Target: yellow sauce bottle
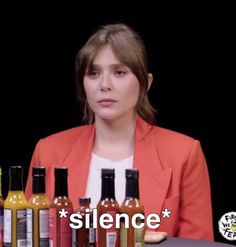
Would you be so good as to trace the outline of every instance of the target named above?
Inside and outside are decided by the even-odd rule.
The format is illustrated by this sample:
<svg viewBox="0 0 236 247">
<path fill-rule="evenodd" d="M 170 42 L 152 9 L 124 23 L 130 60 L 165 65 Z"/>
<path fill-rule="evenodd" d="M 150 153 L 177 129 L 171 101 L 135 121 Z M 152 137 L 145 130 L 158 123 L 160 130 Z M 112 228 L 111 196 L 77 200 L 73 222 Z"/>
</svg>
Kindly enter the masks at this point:
<svg viewBox="0 0 236 247">
<path fill-rule="evenodd" d="M 32 171 L 33 181 L 32 191 L 32 195 L 28 203 L 27 214 L 27 236 L 28 246 L 35 247 L 40 247 L 49 246 L 49 207 L 50 203 L 45 193 L 45 167 L 35 166 Z"/>
<path fill-rule="evenodd" d="M 139 218 L 137 218 L 136 224 L 140 226 L 143 225 L 143 227 L 139 228 L 134 228 L 131 223 L 131 218 L 132 220 L 133 215 L 138 213 L 143 215 L 144 217 L 144 207 L 142 203 L 139 198 L 139 173 L 138 169 L 126 169 L 126 195 L 120 209 L 121 214 L 124 213 L 128 215 L 129 217 L 129 228 L 125 228 L 125 226 L 124 222 L 121 222 L 120 238 L 121 242 L 121 247 L 130 247 L 128 246 L 137 247 L 144 247 L 144 240 L 145 228 L 144 221 Z"/>
<path fill-rule="evenodd" d="M 22 166 L 11 166 L 9 170 L 10 180 L 9 187 L 9 191 L 6 199 L 4 203 L 4 235 L 3 240 L 4 242 L 4 246 L 9 247 L 7 246 L 22 247 L 27 246 L 26 227 L 26 214 L 27 202 L 23 190 L 22 175 L 23 177 L 23 170 Z"/>
<path fill-rule="evenodd" d="M 2 196 L 2 169 L 0 166 L 0 247 L 4 246 L 3 245 L 3 214 L 4 200 Z"/>
</svg>

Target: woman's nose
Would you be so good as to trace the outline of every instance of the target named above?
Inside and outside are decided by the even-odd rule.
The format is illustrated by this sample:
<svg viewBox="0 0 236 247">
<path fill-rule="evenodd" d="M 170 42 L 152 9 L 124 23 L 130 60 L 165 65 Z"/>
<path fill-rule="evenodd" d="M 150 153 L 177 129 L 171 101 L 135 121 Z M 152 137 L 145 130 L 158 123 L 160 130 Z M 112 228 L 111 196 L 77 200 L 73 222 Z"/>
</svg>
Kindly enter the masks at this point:
<svg viewBox="0 0 236 247">
<path fill-rule="evenodd" d="M 111 79 L 109 75 L 105 75 L 105 73 L 102 78 L 101 85 L 101 91 L 106 92 L 106 91 L 110 91 L 112 90 Z"/>
</svg>

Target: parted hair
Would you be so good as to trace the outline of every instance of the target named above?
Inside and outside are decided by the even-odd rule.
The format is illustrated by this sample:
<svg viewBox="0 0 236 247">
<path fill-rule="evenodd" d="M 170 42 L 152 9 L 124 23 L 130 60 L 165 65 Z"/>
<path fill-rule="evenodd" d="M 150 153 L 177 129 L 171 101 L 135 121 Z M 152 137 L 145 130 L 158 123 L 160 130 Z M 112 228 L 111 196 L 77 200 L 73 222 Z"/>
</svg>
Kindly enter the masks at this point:
<svg viewBox="0 0 236 247">
<path fill-rule="evenodd" d="M 155 109 L 151 105 L 148 99 L 148 62 L 146 49 L 142 40 L 138 33 L 126 25 L 118 23 L 120 24 L 111 24 L 100 27 L 88 40 L 78 53 L 76 57 L 75 69 L 76 83 L 76 94 L 83 112 L 83 121 L 88 124 L 92 124 L 95 119 L 94 114 L 87 102 L 83 81 L 86 70 L 91 68 L 93 65 L 93 61 L 98 53 L 104 46 L 109 45 L 120 62 L 130 68 L 139 81 L 139 86 L 140 90 L 138 100 L 136 107 L 137 113 L 146 121 L 150 124 L 155 124 Z"/>
</svg>

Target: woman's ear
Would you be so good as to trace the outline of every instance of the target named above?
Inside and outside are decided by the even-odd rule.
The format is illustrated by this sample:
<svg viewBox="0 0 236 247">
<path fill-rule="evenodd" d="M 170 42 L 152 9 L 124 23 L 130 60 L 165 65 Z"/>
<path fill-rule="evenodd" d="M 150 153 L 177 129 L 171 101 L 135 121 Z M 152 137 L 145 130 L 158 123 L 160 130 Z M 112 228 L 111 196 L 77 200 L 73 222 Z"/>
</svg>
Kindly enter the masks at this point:
<svg viewBox="0 0 236 247">
<path fill-rule="evenodd" d="M 153 75 L 150 73 L 148 73 L 148 90 L 149 90 L 153 81 Z"/>
</svg>

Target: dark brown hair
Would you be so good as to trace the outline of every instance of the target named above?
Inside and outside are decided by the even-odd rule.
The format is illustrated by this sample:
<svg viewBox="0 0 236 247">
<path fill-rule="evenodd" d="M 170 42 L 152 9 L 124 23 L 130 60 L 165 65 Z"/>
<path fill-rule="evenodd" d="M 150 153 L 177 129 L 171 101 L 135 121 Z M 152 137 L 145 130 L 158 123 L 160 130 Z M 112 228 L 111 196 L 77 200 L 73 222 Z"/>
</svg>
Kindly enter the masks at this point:
<svg viewBox="0 0 236 247">
<path fill-rule="evenodd" d="M 83 83 L 85 73 L 88 68 L 92 67 L 94 59 L 100 50 L 106 45 L 110 45 L 113 51 L 122 64 L 128 66 L 137 78 L 139 82 L 140 89 L 139 96 L 136 108 L 139 115 L 146 121 L 151 124 L 155 124 L 155 109 L 150 104 L 147 96 L 148 90 L 148 76 L 147 55 L 145 47 L 143 42 L 138 34 L 128 26 L 123 24 L 108 24 L 110 25 L 103 26 L 96 32 L 92 35 L 78 53 L 76 59 L 76 75 L 77 97 L 84 112 L 83 121 L 90 124 L 94 122 L 94 114 L 88 105 Z"/>
</svg>

